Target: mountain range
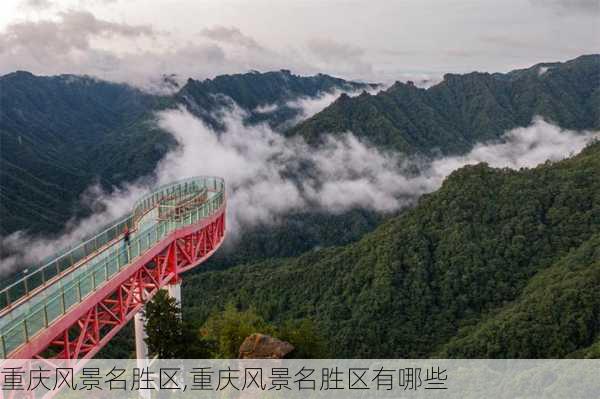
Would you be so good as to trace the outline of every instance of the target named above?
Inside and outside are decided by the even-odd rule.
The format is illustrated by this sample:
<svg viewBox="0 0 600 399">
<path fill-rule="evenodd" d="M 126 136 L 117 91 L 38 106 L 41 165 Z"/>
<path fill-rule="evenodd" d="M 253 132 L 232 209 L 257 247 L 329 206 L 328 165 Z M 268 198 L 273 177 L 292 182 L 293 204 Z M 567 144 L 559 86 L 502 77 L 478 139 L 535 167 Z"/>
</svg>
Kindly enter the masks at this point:
<svg viewBox="0 0 600 399">
<path fill-rule="evenodd" d="M 475 143 L 498 139 L 507 130 L 528 125 L 535 116 L 540 116 L 564 128 L 580 130 L 600 128 L 600 56 L 589 54 L 564 63 L 541 63 L 527 69 L 517 70 L 505 74 L 472 72 L 464 75 L 446 74 L 442 82 L 427 89 L 420 88 L 411 83 L 397 82 L 386 90 L 373 95 L 366 92 L 353 98 L 343 94 L 332 104 L 320 113 L 287 131 L 287 135 L 301 135 L 309 141 L 317 144 L 324 134 L 351 132 L 382 148 L 409 153 L 428 153 L 459 154 L 468 151 Z"/>
<path fill-rule="evenodd" d="M 158 162 L 176 144 L 171 135 L 156 126 L 155 111 L 183 106 L 215 128 L 223 127 L 214 112 L 233 102 L 248 114 L 246 121 L 250 124 L 266 122 L 278 127 L 286 120 L 297 117 L 300 109 L 287 105 L 290 101 L 336 90 L 350 91 L 372 87 L 363 83 L 350 82 L 324 75 L 301 77 L 286 71 L 220 76 L 212 80 L 198 81 L 191 79 L 173 95 L 152 95 L 127 85 L 107 82 L 84 76 L 63 75 L 59 76 L 38 76 L 22 71 L 0 77 L 0 230 L 0 234 L 6 235 L 18 230 L 27 230 L 34 233 L 57 233 L 72 216 L 81 216 L 85 211 L 78 200 L 86 188 L 97 183 L 107 188 L 151 174 Z M 277 109 L 270 112 L 258 112 L 257 107 L 277 105 Z"/>
<path fill-rule="evenodd" d="M 453 173 L 438 191 L 422 197 L 416 207 L 385 222 L 355 243 L 308 252 L 299 257 L 274 259 L 235 266 L 224 271 L 201 271 L 184 280 L 185 313 L 200 322 L 227 302 L 242 308 L 251 307 L 273 323 L 309 318 L 318 324 L 335 358 L 411 358 L 434 357 L 474 358 L 600 357 L 600 178 L 600 141 L 571 159 L 519 171 L 491 168 L 484 164 L 465 167 Z"/>
<path fill-rule="evenodd" d="M 252 307 L 269 322 L 310 319 L 320 327 L 334 357 L 600 357 L 600 305 L 597 294 L 600 284 L 600 179 L 600 145 L 595 142 L 574 158 L 518 171 L 494 169 L 484 164 L 465 167 L 453 173 L 438 191 L 423 196 L 414 207 L 388 215 L 357 208 L 340 214 L 306 210 L 287 215 L 285 224 L 260 226 L 244 232 L 234 250 L 221 252 L 201 269 L 184 278 L 184 314 L 201 324 L 215 310 L 230 302 L 241 308 Z M 586 55 L 563 63 L 544 63 L 506 73 L 447 74 L 442 82 L 426 89 L 399 82 L 373 95 L 379 85 L 345 81 L 325 75 L 301 78 L 288 71 L 226 75 L 204 81 L 190 80 L 173 94 L 150 94 L 130 86 L 70 75 L 44 77 L 18 71 L 0 78 L 0 235 L 24 229 L 37 234 L 58 233 L 69 219 L 90 213 L 79 201 L 85 189 L 96 183 L 107 189 L 151 174 L 159 161 L 178 144 L 156 124 L 156 111 L 183 107 L 220 133 L 225 127 L 218 113 L 223 108 L 240 107 L 247 125 L 266 123 L 286 137 L 301 137 L 318 148 L 326 136 L 350 132 L 383 151 L 426 156 L 465 154 L 477 143 L 500 140 L 507 129 L 528 126 L 537 115 L 565 129 L 600 130 L 600 55 Z M 362 92 L 358 95 L 341 94 L 332 104 L 306 120 L 296 123 L 302 114 L 293 101 L 339 91 Z"/>
<path fill-rule="evenodd" d="M 217 130 L 223 127 L 216 111 L 234 103 L 247 113 L 246 122 L 250 124 L 265 122 L 289 136 L 300 135 L 315 145 L 323 135 L 351 131 L 359 137 L 384 149 L 406 152 L 455 154 L 467 152 L 475 143 L 497 138 L 508 129 L 529 124 L 536 114 L 565 128 L 596 129 L 600 127 L 600 55 L 588 55 L 563 63 L 544 63 L 505 74 L 472 73 L 463 75 L 447 74 L 441 83 L 427 89 L 419 88 L 410 83 L 397 83 L 377 94 L 368 94 L 378 85 L 350 82 L 325 75 L 301 77 L 287 71 L 225 75 L 201 81 L 191 79 L 172 95 L 152 95 L 127 85 L 106 82 L 83 76 L 35 76 L 27 72 L 17 72 L 0 77 L 0 200 L 1 235 L 24 229 L 36 233 L 54 233 L 60 231 L 65 222 L 86 212 L 79 200 L 85 189 L 96 183 L 107 188 L 151 174 L 157 163 L 175 144 L 174 138 L 155 125 L 155 111 L 183 106 Z M 318 114 L 290 128 L 286 123 L 298 117 L 301 109 L 290 105 L 290 101 L 334 91 L 365 91 L 355 98 L 344 94 Z"/>
</svg>

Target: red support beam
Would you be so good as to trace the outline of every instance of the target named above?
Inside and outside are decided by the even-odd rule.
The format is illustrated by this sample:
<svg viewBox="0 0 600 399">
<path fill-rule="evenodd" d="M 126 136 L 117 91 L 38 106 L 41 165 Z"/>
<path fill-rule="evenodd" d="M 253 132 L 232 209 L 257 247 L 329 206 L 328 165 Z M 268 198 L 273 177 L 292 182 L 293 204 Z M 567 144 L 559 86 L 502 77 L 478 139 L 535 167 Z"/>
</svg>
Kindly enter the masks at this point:
<svg viewBox="0 0 600 399">
<path fill-rule="evenodd" d="M 49 358 L 74 359 L 88 359 L 94 356 L 135 314 L 157 291 L 170 283 L 178 280 L 181 273 L 197 266 L 207 259 L 220 245 L 224 238 L 225 204 L 219 212 L 195 225 L 189 226 L 173 232 L 143 254 L 131 264 L 124 268 L 68 312 L 11 354 L 10 358 L 16 359 Z M 204 246 L 203 252 L 198 250 Z"/>
</svg>

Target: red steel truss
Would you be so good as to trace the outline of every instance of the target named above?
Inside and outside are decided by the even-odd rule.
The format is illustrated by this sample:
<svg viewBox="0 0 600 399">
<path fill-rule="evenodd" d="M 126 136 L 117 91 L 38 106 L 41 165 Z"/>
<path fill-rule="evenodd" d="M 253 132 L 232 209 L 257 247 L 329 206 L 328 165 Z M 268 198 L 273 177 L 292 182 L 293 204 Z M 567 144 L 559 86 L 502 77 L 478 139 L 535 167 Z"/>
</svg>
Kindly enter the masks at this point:
<svg viewBox="0 0 600 399">
<path fill-rule="evenodd" d="M 50 358 L 71 359 L 90 359 L 125 325 L 160 288 L 179 281 L 180 274 L 198 265 L 211 256 L 222 243 L 225 233 L 225 203 L 213 216 L 193 225 L 172 232 L 131 264 L 123 269 L 63 316 L 10 355 L 12 359 Z"/>
</svg>

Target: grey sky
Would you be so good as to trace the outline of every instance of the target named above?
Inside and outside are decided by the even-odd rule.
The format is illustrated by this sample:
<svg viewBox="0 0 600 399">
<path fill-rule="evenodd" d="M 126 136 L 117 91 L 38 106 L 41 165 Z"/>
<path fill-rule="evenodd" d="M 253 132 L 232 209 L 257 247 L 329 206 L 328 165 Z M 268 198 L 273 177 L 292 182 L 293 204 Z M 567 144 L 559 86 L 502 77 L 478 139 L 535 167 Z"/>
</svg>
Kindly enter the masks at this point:
<svg viewBox="0 0 600 399">
<path fill-rule="evenodd" d="M 570 59 L 582 54 L 600 52 L 600 0 L 506 0 L 501 2 L 484 0 L 251 0 L 7 0 L 0 2 L 0 74 L 23 68 L 39 74 L 87 73 L 105 78 L 145 84 L 166 72 L 201 78 L 225 73 L 286 68 L 299 73 L 324 72 L 348 78 L 388 82 L 393 80 L 416 79 L 438 76 L 445 72 L 500 71 L 529 66 L 538 62 Z"/>
</svg>

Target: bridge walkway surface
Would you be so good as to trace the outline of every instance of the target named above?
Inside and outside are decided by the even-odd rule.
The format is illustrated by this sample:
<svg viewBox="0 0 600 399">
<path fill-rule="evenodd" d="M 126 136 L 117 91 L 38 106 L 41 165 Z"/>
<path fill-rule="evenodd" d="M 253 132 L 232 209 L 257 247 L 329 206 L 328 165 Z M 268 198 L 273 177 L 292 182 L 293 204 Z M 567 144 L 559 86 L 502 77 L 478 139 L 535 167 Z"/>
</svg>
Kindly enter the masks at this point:
<svg viewBox="0 0 600 399">
<path fill-rule="evenodd" d="M 91 358 L 135 315 L 157 290 L 179 281 L 181 274 L 206 260 L 221 244 L 225 235 L 225 185 L 222 179 L 215 177 L 195 177 L 160 187 L 138 200 L 129 214 L 87 238 L 53 256 L 38 267 L 32 267 L 0 285 L 0 358 L 60 358 L 64 359 Z M 125 230 L 129 231 L 129 240 L 125 240 Z"/>
</svg>

